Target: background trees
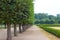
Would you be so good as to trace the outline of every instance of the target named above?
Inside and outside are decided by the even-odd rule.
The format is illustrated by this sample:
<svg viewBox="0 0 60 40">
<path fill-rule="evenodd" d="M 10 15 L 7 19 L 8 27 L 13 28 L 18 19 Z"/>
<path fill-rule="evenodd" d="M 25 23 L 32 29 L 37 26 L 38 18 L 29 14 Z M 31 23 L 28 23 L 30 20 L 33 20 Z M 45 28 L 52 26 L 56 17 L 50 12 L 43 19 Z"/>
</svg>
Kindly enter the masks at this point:
<svg viewBox="0 0 60 40">
<path fill-rule="evenodd" d="M 43 14 L 45 13 L 37 13 L 39 14 L 35 14 L 35 19 L 38 19 L 34 21 L 36 22 L 34 23 L 39 24 L 57 24 L 58 23 L 59 25 L 60 21 L 60 14 L 57 14 L 57 16 L 49 15 L 47 13 Z M 39 21 L 38 22 L 38 20 L 39 20 Z"/>
</svg>

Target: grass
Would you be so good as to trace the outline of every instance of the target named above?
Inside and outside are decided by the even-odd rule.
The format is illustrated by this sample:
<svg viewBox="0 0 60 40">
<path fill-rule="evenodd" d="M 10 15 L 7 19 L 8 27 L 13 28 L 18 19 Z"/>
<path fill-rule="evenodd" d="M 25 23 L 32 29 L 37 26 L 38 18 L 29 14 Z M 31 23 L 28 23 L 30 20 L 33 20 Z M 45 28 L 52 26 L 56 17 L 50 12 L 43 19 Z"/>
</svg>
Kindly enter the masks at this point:
<svg viewBox="0 0 60 40">
<path fill-rule="evenodd" d="M 60 24 L 37 24 L 40 26 L 49 27 L 53 27 L 51 26 L 56 27 L 60 27 Z"/>
<path fill-rule="evenodd" d="M 57 29 L 55 30 L 60 30 L 60 27 L 48 27 L 50 28 Z"/>
<path fill-rule="evenodd" d="M 0 27 L 0 29 L 6 29 L 4 27 Z"/>
<path fill-rule="evenodd" d="M 42 25 L 37 25 L 42 28 L 46 31 L 53 34 L 54 35 L 58 37 L 60 37 L 60 30 L 57 28 L 60 28 L 60 25 L 58 24 L 40 24 Z"/>
<path fill-rule="evenodd" d="M 0 25 L 0 29 L 4 29 L 5 27 L 5 25 Z"/>
</svg>

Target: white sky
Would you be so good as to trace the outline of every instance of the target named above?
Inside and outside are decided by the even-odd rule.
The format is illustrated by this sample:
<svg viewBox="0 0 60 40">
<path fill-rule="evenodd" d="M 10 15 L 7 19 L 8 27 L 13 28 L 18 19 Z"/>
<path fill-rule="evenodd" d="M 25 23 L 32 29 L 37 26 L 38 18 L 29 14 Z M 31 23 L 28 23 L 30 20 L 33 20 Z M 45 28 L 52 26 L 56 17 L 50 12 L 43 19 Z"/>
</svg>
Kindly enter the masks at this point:
<svg viewBox="0 0 60 40">
<path fill-rule="evenodd" d="M 35 2 L 34 8 L 34 12 L 37 13 L 47 13 L 51 15 L 53 15 L 60 14 L 60 0 L 35 0 L 34 4 Z"/>
</svg>

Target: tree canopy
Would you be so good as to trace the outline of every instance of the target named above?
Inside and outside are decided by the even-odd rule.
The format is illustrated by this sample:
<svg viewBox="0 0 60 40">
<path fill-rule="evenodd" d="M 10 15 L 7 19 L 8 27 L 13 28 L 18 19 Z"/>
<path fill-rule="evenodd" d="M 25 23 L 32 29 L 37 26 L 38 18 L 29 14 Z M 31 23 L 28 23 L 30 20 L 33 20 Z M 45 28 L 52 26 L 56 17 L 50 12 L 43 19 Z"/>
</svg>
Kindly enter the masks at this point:
<svg viewBox="0 0 60 40">
<path fill-rule="evenodd" d="M 34 17 L 33 4 L 33 0 L 0 0 L 0 21 L 4 21 L 6 24 L 7 21 L 11 23 L 23 23 L 23 22 L 27 23 L 27 20 L 29 24 L 31 22 L 32 24 Z"/>
<path fill-rule="evenodd" d="M 38 24 L 57 24 L 58 23 L 59 25 L 60 21 L 60 14 L 55 15 L 57 16 L 51 15 L 46 14 L 48 13 L 37 13 L 39 14 L 35 14 L 35 20 L 36 18 L 35 23 Z"/>
</svg>

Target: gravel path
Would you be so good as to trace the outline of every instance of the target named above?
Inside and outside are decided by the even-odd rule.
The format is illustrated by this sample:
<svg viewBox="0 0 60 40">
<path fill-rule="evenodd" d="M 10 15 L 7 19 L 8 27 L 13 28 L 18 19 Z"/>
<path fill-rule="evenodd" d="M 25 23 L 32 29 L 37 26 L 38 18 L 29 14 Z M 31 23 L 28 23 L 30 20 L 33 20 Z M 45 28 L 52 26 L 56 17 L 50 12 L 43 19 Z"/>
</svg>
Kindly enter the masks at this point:
<svg viewBox="0 0 60 40">
<path fill-rule="evenodd" d="M 33 26 L 24 32 L 19 34 L 19 32 L 17 37 L 15 37 L 13 35 L 13 27 L 12 30 L 12 39 L 15 40 L 51 40 L 48 36 L 47 34 L 46 36 L 46 32 L 45 32 L 41 29 L 36 26 Z M 6 29 L 2 29 L 1 31 L 0 29 L 0 40 L 6 40 Z M 57 40 L 58 40 L 58 39 L 57 38 Z"/>
</svg>

